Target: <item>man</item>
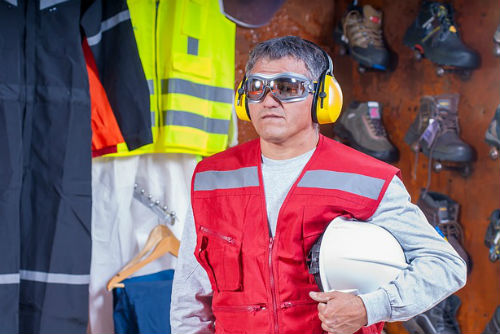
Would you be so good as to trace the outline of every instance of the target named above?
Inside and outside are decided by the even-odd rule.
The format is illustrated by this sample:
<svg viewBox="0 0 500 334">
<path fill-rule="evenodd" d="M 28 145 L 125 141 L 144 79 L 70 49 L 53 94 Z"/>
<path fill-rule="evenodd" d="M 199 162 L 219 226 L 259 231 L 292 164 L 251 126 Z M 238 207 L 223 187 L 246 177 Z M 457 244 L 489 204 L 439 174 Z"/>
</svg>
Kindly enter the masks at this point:
<svg viewBox="0 0 500 334">
<path fill-rule="evenodd" d="M 382 321 L 406 320 L 431 307 L 464 285 L 466 278 L 465 263 L 445 240 L 428 224 L 420 210 L 409 202 L 409 196 L 394 167 L 369 157 L 319 134 L 318 125 L 312 120 L 311 111 L 315 96 L 314 89 L 286 90 L 288 86 L 277 84 L 277 77 L 287 77 L 291 81 L 303 80 L 303 87 L 308 87 L 308 81 L 316 81 L 328 66 L 325 53 L 316 46 L 298 37 L 289 36 L 264 41 L 251 51 L 245 77 L 253 83 L 243 85 L 243 92 L 248 100 L 248 114 L 260 138 L 235 147 L 199 162 L 193 177 L 192 196 L 192 214 L 185 225 L 174 281 L 171 311 L 171 322 L 173 333 L 283 333 L 320 333 L 324 330 L 331 333 L 380 333 Z M 356 296 L 340 292 L 319 292 L 312 276 L 308 273 L 305 258 L 312 245 L 333 218 L 340 215 L 380 226 L 389 231 L 401 244 L 409 266 L 393 281 L 373 292 Z M 380 185 L 375 191 L 374 181 Z"/>
</svg>

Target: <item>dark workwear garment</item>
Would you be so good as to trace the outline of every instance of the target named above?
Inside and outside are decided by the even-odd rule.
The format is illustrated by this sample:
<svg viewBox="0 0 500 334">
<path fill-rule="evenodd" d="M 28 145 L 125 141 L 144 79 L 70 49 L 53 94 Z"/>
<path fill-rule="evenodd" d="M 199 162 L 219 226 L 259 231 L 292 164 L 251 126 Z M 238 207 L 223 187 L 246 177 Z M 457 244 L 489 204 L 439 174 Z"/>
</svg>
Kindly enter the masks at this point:
<svg viewBox="0 0 500 334">
<path fill-rule="evenodd" d="M 96 23 L 98 32 L 105 25 L 108 35 L 114 26 L 127 25 L 129 30 L 120 28 L 121 34 L 125 31 L 133 38 L 130 20 L 107 21 L 118 13 L 109 13 L 101 1 L 71 0 L 0 0 L 0 141 L 0 251 L 0 333 L 85 333 L 88 319 L 88 291 L 91 243 L 91 143 L 89 90 L 85 63 L 81 46 L 81 31 L 97 30 L 91 25 Z M 102 13 L 102 22 L 82 19 L 90 11 Z M 145 98 L 148 99 L 147 85 L 140 65 L 134 78 L 142 77 L 146 90 Z M 113 4 L 121 3 L 126 16 L 126 2 L 113 0 Z M 149 118 L 149 102 L 142 108 Z"/>
<path fill-rule="evenodd" d="M 81 22 L 86 34 L 88 43 L 94 55 L 101 82 L 106 91 L 108 98 L 129 151 L 153 142 L 151 127 L 150 102 L 150 92 L 139 55 L 126 0 L 101 1 L 96 0 L 85 12 Z"/>
<path fill-rule="evenodd" d="M 113 291 L 114 316 L 115 334 L 166 334 L 171 333 L 170 322 L 170 308 L 172 287 L 174 270 L 168 269 L 157 273 L 130 278 L 123 281 L 125 288 L 115 288 Z"/>
<path fill-rule="evenodd" d="M 0 333 L 17 333 L 19 284 L 20 240 L 20 200 L 22 173 L 22 140 L 21 142 L 23 106 L 22 100 L 26 94 L 25 87 L 21 90 L 19 84 L 19 80 L 24 74 L 21 61 L 23 57 L 22 40 L 14 38 L 6 38 L 10 36 L 22 36 L 23 31 L 18 23 L 25 14 L 17 10 L 10 10 L 8 3 L 0 0 L 0 126 L 0 186 L 0 323 Z"/>
</svg>

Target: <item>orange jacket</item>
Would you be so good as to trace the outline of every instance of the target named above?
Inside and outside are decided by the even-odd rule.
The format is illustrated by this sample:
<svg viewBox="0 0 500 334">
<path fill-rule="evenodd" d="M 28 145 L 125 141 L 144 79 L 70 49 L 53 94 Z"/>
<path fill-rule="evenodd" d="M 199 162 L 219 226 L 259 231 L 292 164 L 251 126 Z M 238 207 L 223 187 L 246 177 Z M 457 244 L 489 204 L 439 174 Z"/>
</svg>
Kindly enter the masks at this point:
<svg viewBox="0 0 500 334">
<path fill-rule="evenodd" d="M 87 67 L 91 102 L 91 115 L 92 137 L 92 156 L 95 157 L 110 153 L 115 153 L 117 144 L 124 141 L 113 112 L 110 105 L 105 91 L 97 75 L 97 69 L 94 58 L 85 38 L 82 45 Z"/>
</svg>

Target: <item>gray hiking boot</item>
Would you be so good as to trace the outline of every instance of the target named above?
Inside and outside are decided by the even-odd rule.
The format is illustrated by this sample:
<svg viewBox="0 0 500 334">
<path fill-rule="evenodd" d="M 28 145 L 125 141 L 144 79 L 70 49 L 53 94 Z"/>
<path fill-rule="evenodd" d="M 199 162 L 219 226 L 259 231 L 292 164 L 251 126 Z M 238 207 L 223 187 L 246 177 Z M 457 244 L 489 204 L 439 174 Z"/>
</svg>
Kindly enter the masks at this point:
<svg viewBox="0 0 500 334">
<path fill-rule="evenodd" d="M 423 96 L 420 101 L 419 113 L 411 125 L 404 138 L 405 142 L 409 144 L 415 152 L 421 151 L 427 156 L 440 161 L 459 162 L 472 162 L 475 158 L 475 152 L 473 148 L 462 140 L 459 136 L 459 132 L 458 117 L 457 113 L 459 98 L 459 94 L 444 94 L 436 96 Z"/>
<path fill-rule="evenodd" d="M 466 262 L 468 271 L 470 273 L 472 266 L 470 257 L 463 247 L 463 229 L 458 221 L 459 209 L 459 204 L 448 196 L 441 193 L 428 191 L 423 190 L 420 195 L 417 204 L 426 217 L 429 223 L 443 235 L 462 258 Z"/>
<path fill-rule="evenodd" d="M 341 115 L 339 119 L 334 125 L 335 134 L 352 147 L 362 152 L 378 159 L 389 163 L 396 162 L 399 158 L 399 151 L 390 141 L 388 137 L 382 121 L 380 103 L 373 101 L 361 103 L 354 100 L 349 106 Z"/>
<path fill-rule="evenodd" d="M 496 110 L 493 118 L 489 125 L 487 130 L 485 134 L 485 139 L 486 143 L 490 146 L 490 150 L 489 154 L 492 159 L 497 159 L 499 155 L 498 151 L 500 148 L 500 104 Z"/>
<path fill-rule="evenodd" d="M 461 334 L 460 328 L 456 318 L 456 314 L 461 303 L 459 297 L 455 295 L 451 295 L 430 309 L 423 313 L 418 315 L 402 324 L 407 329 L 410 334 Z"/>
<path fill-rule="evenodd" d="M 491 319 L 486 326 L 482 334 L 500 334 L 500 306 L 498 306 L 495 311 Z"/>
</svg>

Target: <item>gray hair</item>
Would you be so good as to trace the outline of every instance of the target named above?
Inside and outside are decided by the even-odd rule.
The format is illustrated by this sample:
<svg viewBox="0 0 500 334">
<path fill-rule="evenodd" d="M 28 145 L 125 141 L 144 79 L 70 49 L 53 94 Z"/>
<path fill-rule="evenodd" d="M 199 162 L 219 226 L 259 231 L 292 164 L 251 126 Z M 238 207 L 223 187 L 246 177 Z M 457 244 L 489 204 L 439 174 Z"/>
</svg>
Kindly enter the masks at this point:
<svg viewBox="0 0 500 334">
<path fill-rule="evenodd" d="M 309 79 L 315 80 L 319 79 L 320 75 L 328 68 L 329 64 L 323 52 L 319 47 L 296 36 L 286 36 L 275 38 L 259 43 L 250 52 L 248 61 L 246 65 L 246 73 L 250 72 L 258 61 L 265 58 L 272 60 L 276 60 L 288 56 L 304 62 L 306 68 L 310 74 Z"/>
</svg>

